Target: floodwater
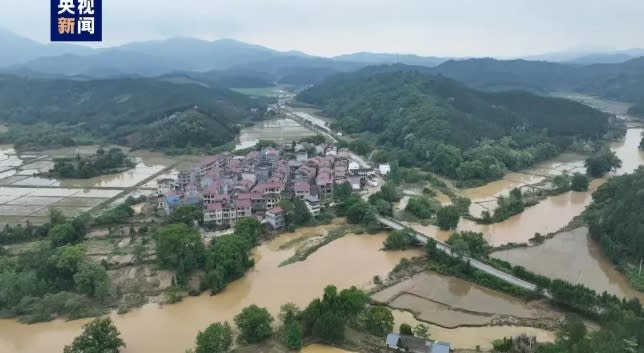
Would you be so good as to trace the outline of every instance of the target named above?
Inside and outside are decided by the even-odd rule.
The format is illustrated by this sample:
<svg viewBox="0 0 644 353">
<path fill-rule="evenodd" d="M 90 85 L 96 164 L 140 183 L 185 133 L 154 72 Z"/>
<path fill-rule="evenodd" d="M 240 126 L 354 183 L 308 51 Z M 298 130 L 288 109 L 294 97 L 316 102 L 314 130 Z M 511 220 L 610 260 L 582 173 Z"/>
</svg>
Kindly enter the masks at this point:
<svg viewBox="0 0 644 353">
<path fill-rule="evenodd" d="M 496 246 L 511 243 L 525 243 L 537 233 L 544 235 L 558 231 L 569 223 L 572 219 L 581 214 L 586 207 L 592 200 L 592 193 L 605 182 L 606 178 L 593 180 L 588 191 L 584 192 L 569 192 L 542 200 L 539 204 L 527 208 L 521 213 L 502 222 L 488 225 L 480 224 L 463 219 L 459 221 L 458 230 L 479 232 L 483 234 L 487 241 Z M 639 145 L 644 128 L 638 127 L 631 127 L 621 141 L 611 144 L 611 148 L 622 160 L 622 167 L 614 174 L 619 175 L 633 172 L 637 167 L 644 164 L 644 152 L 639 150 Z M 500 180 L 478 188 L 465 190 L 465 194 L 470 196 L 475 200 L 493 200 L 499 195 L 509 192 L 512 188 L 531 183 L 538 182 L 539 176 L 530 175 L 532 171 L 526 171 L 526 174 L 513 173 L 508 175 L 506 179 Z M 579 166 L 580 161 L 570 160 L 566 161 L 556 160 L 537 166 L 534 170 L 543 172 L 550 171 L 551 175 Z M 451 232 L 441 232 L 436 227 L 411 224 L 414 228 L 438 239 L 444 241 L 448 239 Z"/>
<path fill-rule="evenodd" d="M 240 150 L 250 148 L 254 146 L 261 140 L 269 140 L 281 143 L 288 143 L 293 141 L 297 141 L 305 137 L 314 136 L 316 133 L 308 129 L 291 119 L 276 119 L 261 122 L 251 127 L 248 127 L 241 130 L 238 143 L 235 150 Z"/>
<path fill-rule="evenodd" d="M 463 325 L 477 325 L 484 326 L 499 315 L 510 315 L 515 317 L 528 318 L 552 317 L 554 313 L 542 311 L 530 306 L 524 301 L 505 294 L 476 285 L 458 278 L 444 276 L 429 272 L 423 272 L 374 294 L 371 297 L 376 301 L 385 303 L 394 308 L 407 310 L 415 313 L 418 319 L 445 327 L 457 327 Z"/>
<path fill-rule="evenodd" d="M 526 268 L 531 271 L 553 278 L 558 278 L 574 283 L 582 284 L 600 293 L 604 291 L 625 298 L 639 298 L 640 301 L 644 301 L 644 293 L 634 290 L 628 283 L 623 274 L 616 270 L 613 264 L 602 253 L 597 243 L 588 238 L 588 228 L 582 227 L 572 231 L 559 233 L 554 238 L 546 240 L 542 245 L 525 248 L 518 248 L 495 252 L 492 256 Z"/>
<path fill-rule="evenodd" d="M 413 327 L 420 323 L 426 324 L 429 328 L 431 339 L 441 341 L 450 342 L 453 348 L 462 349 L 474 349 L 478 346 L 483 350 L 492 349 L 492 341 L 505 337 L 515 337 L 523 334 L 536 337 L 538 342 L 554 342 L 555 336 L 553 332 L 539 328 L 515 326 L 494 326 L 472 327 L 462 327 L 455 329 L 448 329 L 419 321 L 409 312 L 401 310 L 391 310 L 393 311 L 396 330 L 403 323 L 409 324 Z"/>
<path fill-rule="evenodd" d="M 353 352 L 334 347 L 318 344 L 313 344 L 305 347 L 299 352 L 304 353 L 355 353 Z"/>
<path fill-rule="evenodd" d="M 266 307 L 274 314 L 278 313 L 280 305 L 291 301 L 304 308 L 312 299 L 321 296 L 325 286 L 333 284 L 341 288 L 368 283 L 375 275 L 385 277 L 402 258 L 420 255 L 421 251 L 389 252 L 380 251 L 386 234 L 368 235 L 348 235 L 325 246 L 309 256 L 307 260 L 278 268 L 280 263 L 292 255 L 295 249 L 278 250 L 286 241 L 305 236 L 316 230 L 310 228 L 277 239 L 273 242 L 258 247 L 255 251 L 256 266 L 243 278 L 230 284 L 224 292 L 214 296 L 204 295 L 188 298 L 179 303 L 161 308 L 153 303 L 121 316 L 111 314 L 127 345 L 127 352 L 175 353 L 184 351 L 192 346 L 197 332 L 217 321 L 230 321 L 243 308 L 251 304 Z M 0 320 L 0 353 L 32 353 L 59 352 L 77 336 L 86 320 L 66 322 L 57 321 L 32 325 L 24 325 L 12 320 Z"/>
</svg>

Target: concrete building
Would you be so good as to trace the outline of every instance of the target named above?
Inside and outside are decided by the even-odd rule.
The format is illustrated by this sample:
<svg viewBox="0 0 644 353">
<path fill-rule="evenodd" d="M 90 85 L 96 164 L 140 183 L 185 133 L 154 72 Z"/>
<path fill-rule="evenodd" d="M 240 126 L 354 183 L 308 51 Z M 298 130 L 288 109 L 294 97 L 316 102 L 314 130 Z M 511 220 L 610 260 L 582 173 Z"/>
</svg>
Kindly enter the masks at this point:
<svg viewBox="0 0 644 353">
<path fill-rule="evenodd" d="M 320 199 L 312 195 L 309 195 L 304 198 L 305 204 L 306 204 L 310 214 L 313 216 L 317 216 L 320 214 L 321 208 L 321 204 Z"/>
<path fill-rule="evenodd" d="M 285 223 L 284 217 L 284 213 L 283 209 L 279 208 L 278 206 L 267 211 L 265 215 L 265 221 L 273 227 L 273 229 L 280 229 L 284 227 Z"/>
</svg>

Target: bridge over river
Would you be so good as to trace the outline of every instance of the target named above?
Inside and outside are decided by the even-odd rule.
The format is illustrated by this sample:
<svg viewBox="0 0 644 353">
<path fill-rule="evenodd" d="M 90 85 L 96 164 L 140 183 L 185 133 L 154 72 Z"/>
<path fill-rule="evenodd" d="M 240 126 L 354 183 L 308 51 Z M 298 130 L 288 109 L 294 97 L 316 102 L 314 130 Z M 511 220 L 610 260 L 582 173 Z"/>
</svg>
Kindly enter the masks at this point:
<svg viewBox="0 0 644 353">
<path fill-rule="evenodd" d="M 475 268 L 516 286 L 531 291 L 536 291 L 538 287 L 534 284 L 519 278 L 513 275 L 497 269 L 473 258 L 462 256 L 463 260 L 468 262 Z M 396 230 L 400 230 L 407 229 L 411 231 L 417 240 L 423 244 L 427 244 L 430 238 L 436 242 L 436 248 L 453 257 L 459 257 L 460 255 L 453 251 L 452 247 L 449 245 L 417 231 L 394 219 L 379 216 L 378 219 L 381 224 Z M 545 296 L 550 298 L 549 293 L 544 293 Z"/>
</svg>

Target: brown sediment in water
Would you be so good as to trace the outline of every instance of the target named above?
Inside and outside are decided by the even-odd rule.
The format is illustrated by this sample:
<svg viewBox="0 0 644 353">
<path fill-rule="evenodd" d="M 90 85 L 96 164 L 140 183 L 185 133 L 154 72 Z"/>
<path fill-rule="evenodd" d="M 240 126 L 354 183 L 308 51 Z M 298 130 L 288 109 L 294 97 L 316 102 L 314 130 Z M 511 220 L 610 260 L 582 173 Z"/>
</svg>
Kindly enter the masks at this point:
<svg viewBox="0 0 644 353">
<path fill-rule="evenodd" d="M 582 284 L 600 293 L 604 291 L 625 298 L 637 298 L 644 302 L 644 293 L 632 288 L 623 274 L 616 269 L 609 259 L 602 254 L 598 244 L 589 238 L 587 227 L 582 227 L 571 231 L 560 233 L 540 245 L 526 248 L 519 248 L 495 252 L 491 256 L 522 266 L 531 271 L 553 278 L 558 278 L 574 283 Z"/>
<path fill-rule="evenodd" d="M 551 325 L 559 319 L 561 315 L 553 311 L 545 309 L 503 293 L 488 289 L 457 278 L 444 276 L 429 272 L 421 272 L 407 279 L 373 294 L 372 299 L 378 302 L 385 303 L 394 308 L 413 312 L 418 319 L 427 322 L 443 327 L 450 328 L 461 326 L 483 326 L 510 318 L 525 319 L 534 321 L 541 320 L 547 321 Z"/>
<path fill-rule="evenodd" d="M 262 245 L 255 250 L 256 266 L 243 278 L 230 284 L 222 293 L 212 296 L 205 294 L 198 297 L 190 297 L 177 304 L 160 307 L 150 304 L 121 316 L 111 314 L 128 347 L 126 352 L 156 352 L 160 353 L 181 352 L 192 346 L 197 332 L 213 322 L 231 320 L 243 307 L 253 304 L 266 307 L 275 315 L 281 305 L 291 301 L 303 307 L 313 299 L 322 295 L 325 285 L 334 284 L 340 288 L 368 283 L 376 274 L 383 277 L 403 258 L 422 254 L 417 250 L 398 252 L 387 252 L 379 251 L 387 234 L 372 235 L 348 235 L 319 249 L 305 261 L 282 267 L 277 265 L 293 254 L 293 249 L 277 250 L 270 243 Z M 87 320 L 66 322 L 58 320 L 53 322 L 30 325 L 21 324 L 13 320 L 0 320 L 0 351 L 8 353 L 33 353 L 61 351 L 63 346 L 70 343 L 81 331 L 81 327 Z M 303 236 L 298 231 L 289 237 Z M 309 232 L 310 228 L 301 232 Z"/>
</svg>

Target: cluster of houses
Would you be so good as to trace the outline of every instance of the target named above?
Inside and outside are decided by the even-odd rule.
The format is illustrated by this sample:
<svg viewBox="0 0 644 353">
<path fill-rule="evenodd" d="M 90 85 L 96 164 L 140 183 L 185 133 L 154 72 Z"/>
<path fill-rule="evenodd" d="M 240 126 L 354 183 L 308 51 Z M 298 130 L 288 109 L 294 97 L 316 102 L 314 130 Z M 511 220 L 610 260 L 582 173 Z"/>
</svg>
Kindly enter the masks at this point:
<svg viewBox="0 0 644 353">
<path fill-rule="evenodd" d="M 297 144 L 289 152 L 270 147 L 241 156 L 224 153 L 212 156 L 189 169 L 180 171 L 176 179 L 163 179 L 158 181 L 158 207 L 170 214 L 181 205 L 194 205 L 202 208 L 205 223 L 221 226 L 232 226 L 240 219 L 246 217 L 256 217 L 276 229 L 284 227 L 284 211 L 278 206 L 283 199 L 300 198 L 313 216 L 319 215 L 321 209 L 333 203 L 334 185 L 348 182 L 355 191 L 361 190 L 367 183 L 372 183 L 376 172 L 370 168 L 364 168 L 351 159 L 348 149 L 338 149 L 335 145 L 321 146 L 314 146 L 315 156 L 309 156 L 312 148 Z"/>
</svg>

